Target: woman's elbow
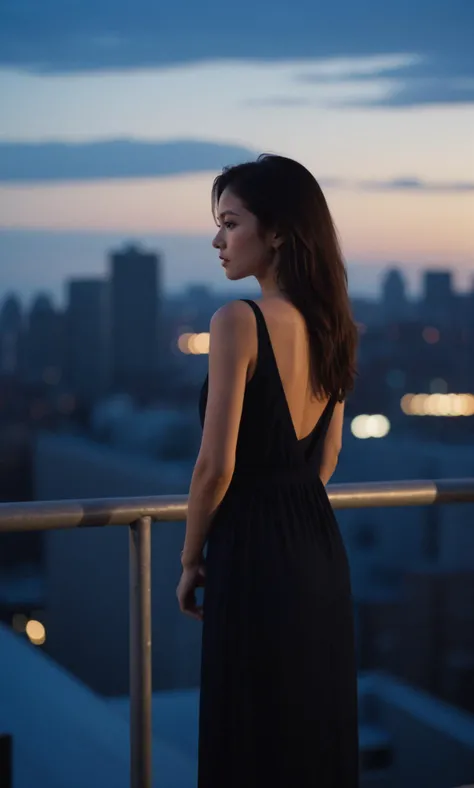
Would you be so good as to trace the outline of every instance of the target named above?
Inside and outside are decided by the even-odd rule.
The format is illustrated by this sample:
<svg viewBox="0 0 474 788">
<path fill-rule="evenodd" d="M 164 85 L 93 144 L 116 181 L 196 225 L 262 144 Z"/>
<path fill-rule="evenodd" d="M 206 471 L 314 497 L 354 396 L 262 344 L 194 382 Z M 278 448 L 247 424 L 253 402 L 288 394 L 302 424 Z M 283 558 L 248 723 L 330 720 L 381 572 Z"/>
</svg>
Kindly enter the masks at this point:
<svg viewBox="0 0 474 788">
<path fill-rule="evenodd" d="M 225 462 L 216 462 L 216 458 L 205 459 L 201 457 L 197 460 L 194 470 L 194 475 L 206 486 L 216 487 L 217 486 L 225 486 L 229 484 L 233 474 L 233 465 Z"/>
<path fill-rule="evenodd" d="M 322 483 L 325 487 L 328 484 L 334 473 L 336 469 L 336 465 L 330 466 L 326 465 L 322 465 L 320 469 L 319 475 Z"/>
<path fill-rule="evenodd" d="M 340 451 L 340 447 L 332 447 L 330 451 L 326 451 L 323 456 L 320 468 L 320 478 L 324 485 L 327 484 L 333 475 L 337 467 Z"/>
</svg>

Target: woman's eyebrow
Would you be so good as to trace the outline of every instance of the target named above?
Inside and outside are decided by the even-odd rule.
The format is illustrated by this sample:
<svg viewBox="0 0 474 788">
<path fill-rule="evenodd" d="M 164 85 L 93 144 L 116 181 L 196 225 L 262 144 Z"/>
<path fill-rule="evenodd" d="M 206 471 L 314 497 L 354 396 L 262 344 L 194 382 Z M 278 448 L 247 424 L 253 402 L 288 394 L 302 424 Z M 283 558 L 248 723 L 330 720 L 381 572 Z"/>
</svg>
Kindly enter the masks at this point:
<svg viewBox="0 0 474 788">
<path fill-rule="evenodd" d="M 240 215 L 236 212 L 231 210 L 226 210 L 219 214 L 219 219 L 223 219 L 226 215 L 231 215 L 238 216 Z"/>
</svg>

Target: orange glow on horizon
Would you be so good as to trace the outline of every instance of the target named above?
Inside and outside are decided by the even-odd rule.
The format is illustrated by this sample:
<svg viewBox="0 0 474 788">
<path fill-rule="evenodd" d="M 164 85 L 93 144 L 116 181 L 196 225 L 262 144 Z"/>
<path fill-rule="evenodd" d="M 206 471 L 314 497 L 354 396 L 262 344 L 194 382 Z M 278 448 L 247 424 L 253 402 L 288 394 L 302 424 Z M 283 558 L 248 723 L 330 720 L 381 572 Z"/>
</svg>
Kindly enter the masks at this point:
<svg viewBox="0 0 474 788">
<path fill-rule="evenodd" d="M 158 179 L 26 186 L 0 186 L 0 212 L 3 228 L 122 232 L 126 234 L 155 233 L 212 236 L 215 230 L 210 209 L 210 190 L 214 172 Z M 435 263 L 471 267 L 474 260 L 474 231 L 472 223 L 474 197 L 471 193 L 373 192 L 327 189 L 328 200 L 341 236 L 346 257 L 370 263 L 389 260 Z"/>
</svg>

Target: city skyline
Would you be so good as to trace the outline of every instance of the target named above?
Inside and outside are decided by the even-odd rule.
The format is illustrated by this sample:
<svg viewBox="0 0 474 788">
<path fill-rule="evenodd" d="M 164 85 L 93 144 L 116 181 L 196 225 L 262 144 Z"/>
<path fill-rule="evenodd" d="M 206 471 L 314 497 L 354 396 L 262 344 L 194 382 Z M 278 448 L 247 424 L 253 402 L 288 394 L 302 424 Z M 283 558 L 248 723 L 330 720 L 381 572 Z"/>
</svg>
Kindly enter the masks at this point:
<svg viewBox="0 0 474 788">
<path fill-rule="evenodd" d="M 166 251 L 170 249 L 162 239 L 150 237 L 141 240 L 107 236 L 107 247 L 101 254 L 101 244 L 106 241 L 100 236 L 88 238 L 100 249 L 94 264 L 88 268 L 74 266 L 75 258 L 69 261 L 70 265 L 66 274 L 62 270 L 63 257 L 58 256 L 59 270 L 50 267 L 49 274 L 65 275 L 48 285 L 39 278 L 35 284 L 30 278 L 29 283 L 19 281 L 15 288 L 8 280 L 14 267 L 3 272 L 8 286 L 2 288 L 2 277 L 0 271 L 0 307 L 12 296 L 19 298 L 25 310 L 31 308 L 37 299 L 48 298 L 54 306 L 61 309 L 65 308 L 71 283 L 110 281 L 109 263 L 113 256 L 131 252 L 159 258 L 160 276 L 160 293 L 165 296 L 184 295 L 188 289 L 196 286 L 208 288 L 210 294 L 226 298 L 239 297 L 244 293 L 255 294 L 259 286 L 254 278 L 248 278 L 237 283 L 229 282 L 224 278 L 208 281 L 192 276 L 185 282 L 175 287 L 167 275 L 174 262 L 167 259 Z M 364 286 L 363 275 L 371 268 L 367 266 L 348 267 L 349 281 L 349 293 L 352 298 L 380 302 L 388 279 L 394 274 L 401 277 L 408 302 L 415 302 L 423 297 L 427 276 L 438 274 L 449 277 L 454 293 L 459 295 L 474 293 L 474 270 L 468 270 L 463 278 L 453 266 L 434 267 L 420 265 L 415 277 L 411 270 L 393 261 L 380 268 L 369 287 Z M 172 248 L 174 242 L 188 242 L 191 249 L 194 238 L 170 238 Z M 363 276 L 354 277 L 354 270 Z M 205 254 L 204 244 L 200 251 Z M 79 251 L 84 252 L 84 243 Z"/>
<path fill-rule="evenodd" d="M 71 281 L 108 280 L 108 263 L 110 255 L 134 247 L 142 252 L 157 254 L 161 261 L 162 291 L 164 295 L 172 295 L 185 292 L 188 287 L 202 285 L 209 288 L 210 292 L 228 298 L 239 297 L 241 293 L 255 293 L 258 289 L 258 284 L 254 277 L 229 283 L 219 270 L 216 277 L 203 278 L 200 261 L 211 263 L 210 268 L 219 268 L 218 263 L 208 260 L 207 240 L 200 237 L 157 237 L 133 238 L 125 239 L 119 235 L 92 234 L 82 237 L 79 243 L 70 247 L 75 252 L 69 259 L 62 256 L 63 249 L 68 247 L 70 240 L 67 234 L 57 234 L 55 238 L 57 243 L 46 275 L 36 267 L 35 255 L 31 253 L 31 265 L 22 270 L 15 255 L 9 256 L 0 272 L 0 304 L 11 295 L 18 296 L 25 306 L 31 305 L 38 296 L 47 295 L 57 307 L 65 307 L 68 286 Z M 404 279 L 408 299 L 418 299 L 421 295 L 424 277 L 428 271 L 443 271 L 451 274 L 454 291 L 460 293 L 474 292 L 474 268 L 460 273 L 454 265 L 433 266 L 421 264 L 414 270 L 395 261 L 390 261 L 378 268 L 362 264 L 348 265 L 349 292 L 352 298 L 380 299 L 385 278 L 389 271 L 399 271 Z M 173 279 L 173 250 L 185 258 L 189 276 L 185 281 L 177 282 Z M 31 233 L 31 246 L 36 247 L 42 234 Z M 84 254 L 91 260 L 90 265 L 83 266 Z"/>
</svg>

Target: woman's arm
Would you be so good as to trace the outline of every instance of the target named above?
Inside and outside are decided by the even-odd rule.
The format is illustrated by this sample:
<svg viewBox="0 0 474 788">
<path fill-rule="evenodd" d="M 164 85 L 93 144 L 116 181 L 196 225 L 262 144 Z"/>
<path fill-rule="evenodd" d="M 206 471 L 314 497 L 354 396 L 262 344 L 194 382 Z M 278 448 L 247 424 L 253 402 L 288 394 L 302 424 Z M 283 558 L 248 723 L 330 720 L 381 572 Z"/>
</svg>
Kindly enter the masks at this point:
<svg viewBox="0 0 474 788">
<path fill-rule="evenodd" d="M 201 445 L 193 473 L 189 492 L 185 539 L 182 555 L 182 565 L 189 568 L 198 565 L 202 559 L 202 553 L 212 519 L 227 491 L 234 471 L 236 448 L 244 398 L 249 360 L 249 350 L 252 344 L 252 326 L 250 309 L 243 302 L 235 301 L 225 305 L 216 312 L 211 320 L 210 331 L 208 397 Z"/>
<path fill-rule="evenodd" d="M 337 466 L 338 457 L 342 447 L 342 434 L 344 414 L 344 403 L 336 403 L 334 410 L 328 429 L 324 443 L 320 471 L 320 478 L 324 485 L 328 483 L 334 472 Z"/>
</svg>

